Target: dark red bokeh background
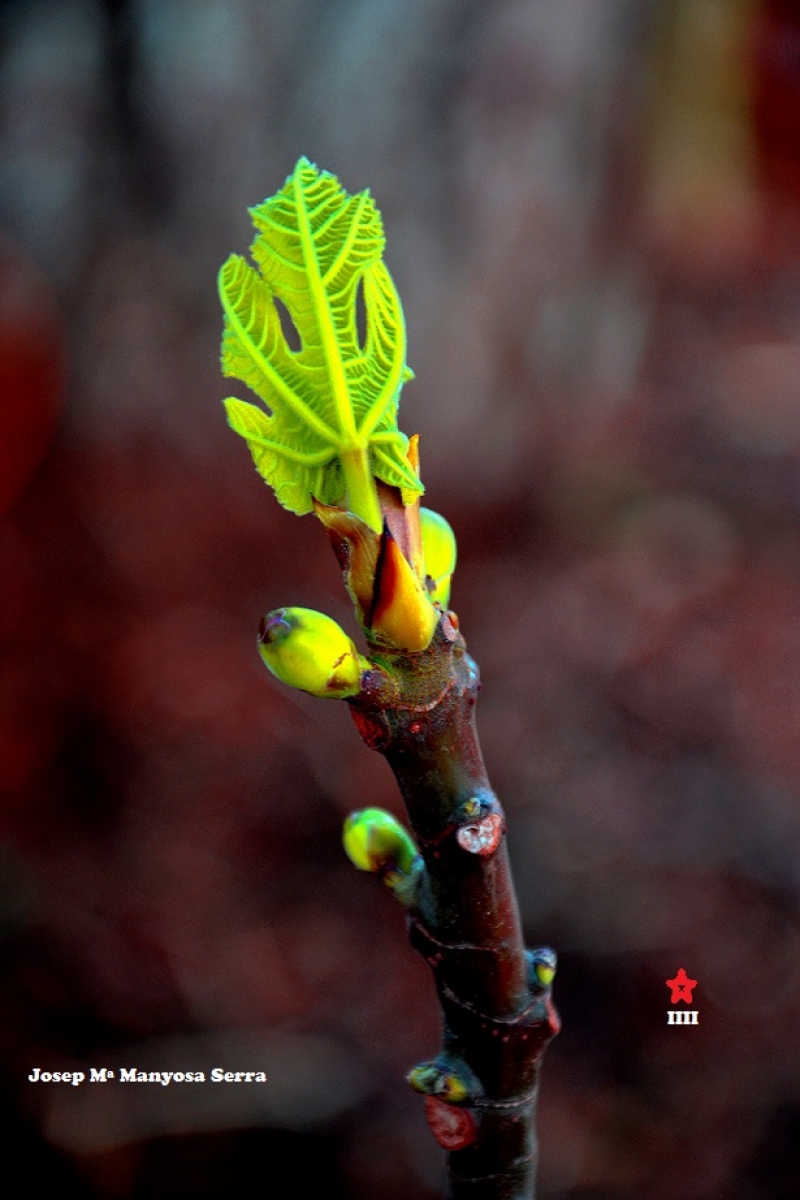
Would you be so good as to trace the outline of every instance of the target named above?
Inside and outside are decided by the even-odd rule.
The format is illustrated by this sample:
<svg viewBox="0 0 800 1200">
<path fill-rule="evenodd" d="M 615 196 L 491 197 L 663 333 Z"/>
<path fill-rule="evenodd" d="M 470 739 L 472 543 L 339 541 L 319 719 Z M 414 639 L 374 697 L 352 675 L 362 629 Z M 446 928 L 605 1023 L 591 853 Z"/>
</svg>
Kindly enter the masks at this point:
<svg viewBox="0 0 800 1200">
<path fill-rule="evenodd" d="M 254 645 L 260 614 L 283 603 L 315 606 L 354 628 L 323 530 L 280 510 L 222 417 L 216 269 L 251 240 L 245 208 L 277 189 L 301 153 L 338 174 L 350 192 L 369 185 L 386 220 L 388 262 L 404 299 L 415 380 L 404 389 L 401 426 L 420 435 L 428 503 L 452 520 L 461 548 L 452 601 L 485 680 L 478 716 L 490 775 L 504 804 L 527 938 L 560 951 L 555 991 L 564 1029 L 545 1060 L 540 1110 L 540 1196 L 554 1200 L 777 1200 L 800 1195 L 800 528 L 800 24 L 794 4 L 737 0 L 432 0 L 426 3 L 137 3 L 5 3 L 1 8 L 0 301 L 0 821 L 0 1046 L 8 1156 L 36 1187 L 79 1198 L 221 1198 L 256 1188 L 279 1196 L 275 1163 L 327 1198 L 431 1200 L 442 1186 L 442 1159 L 402 1074 L 438 1046 L 433 985 L 406 943 L 401 914 L 377 884 L 349 868 L 339 844 L 349 809 L 373 803 L 401 812 L 388 768 L 361 744 L 344 705 L 290 693 L 262 670 Z M 257 1069 L 266 1063 L 268 1085 L 32 1085 L 31 1068 Z M 696 980 L 697 1028 L 667 1027 L 668 980 L 681 966 Z"/>
</svg>

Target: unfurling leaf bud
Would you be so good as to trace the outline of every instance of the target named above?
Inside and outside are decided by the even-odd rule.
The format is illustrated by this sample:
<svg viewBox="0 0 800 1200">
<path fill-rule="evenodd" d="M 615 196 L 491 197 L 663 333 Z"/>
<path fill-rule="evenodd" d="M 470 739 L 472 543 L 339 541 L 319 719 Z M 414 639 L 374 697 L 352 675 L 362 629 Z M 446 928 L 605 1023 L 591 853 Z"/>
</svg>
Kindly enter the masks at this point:
<svg viewBox="0 0 800 1200">
<path fill-rule="evenodd" d="M 315 512 L 327 529 L 345 576 L 347 587 L 354 601 L 357 616 L 372 641 L 414 653 L 427 649 L 440 617 L 418 575 L 404 555 L 387 522 L 381 535 L 377 535 L 368 525 L 353 514 L 337 508 L 315 503 Z"/>
<path fill-rule="evenodd" d="M 381 552 L 376 573 L 374 600 L 370 622 L 371 636 L 379 641 L 398 648 L 416 652 L 426 649 L 432 638 L 440 616 L 411 566 L 402 553 L 389 528 L 385 525 L 382 539 Z"/>
<path fill-rule="evenodd" d="M 359 869 L 376 873 L 396 868 L 405 875 L 411 875 L 418 857 L 417 848 L 405 828 L 387 811 L 377 808 L 369 808 L 351 813 L 345 821 L 343 831 L 343 842 L 345 850 L 352 863 Z"/>
<path fill-rule="evenodd" d="M 440 604 L 446 609 L 449 602 L 451 577 L 456 567 L 457 549 L 455 536 L 451 527 L 444 517 L 430 509 L 422 507 L 419 509 L 421 533 L 426 573 L 433 582 L 432 599 Z"/>
<path fill-rule="evenodd" d="M 334 620 L 314 610 L 298 607 L 275 609 L 261 620 L 258 639 L 260 654 L 269 670 L 284 683 L 319 697 L 344 698 L 356 695 L 359 691 L 361 672 L 371 665 L 359 655 L 352 641 Z"/>
</svg>

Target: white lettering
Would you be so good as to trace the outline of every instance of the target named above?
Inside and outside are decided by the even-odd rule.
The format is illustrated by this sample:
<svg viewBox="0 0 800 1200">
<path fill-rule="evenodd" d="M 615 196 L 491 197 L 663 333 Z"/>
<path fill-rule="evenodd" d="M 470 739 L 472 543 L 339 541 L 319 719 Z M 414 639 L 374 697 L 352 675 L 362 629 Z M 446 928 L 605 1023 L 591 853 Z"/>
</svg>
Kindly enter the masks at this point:
<svg viewBox="0 0 800 1200">
<path fill-rule="evenodd" d="M 205 1082 L 205 1072 L 177 1071 L 153 1071 L 147 1072 L 133 1068 L 121 1068 L 120 1073 L 120 1082 L 157 1083 L 164 1087 L 168 1087 L 170 1083 L 195 1082 L 201 1083 Z M 99 1083 L 104 1081 L 101 1077 L 105 1070 L 108 1078 L 113 1078 L 114 1074 L 111 1070 L 102 1069 L 101 1071 L 96 1071 Z"/>
<path fill-rule="evenodd" d="M 39 1068 L 34 1068 L 27 1078 L 31 1082 L 50 1082 L 71 1084 L 73 1086 L 79 1086 L 86 1078 L 85 1073 L 78 1071 L 72 1072 L 66 1071 L 49 1072 L 43 1071 Z"/>
<path fill-rule="evenodd" d="M 262 1071 L 235 1071 L 237 1072 L 226 1071 L 222 1068 L 213 1068 L 210 1077 L 212 1082 L 241 1083 L 266 1083 L 268 1080 L 267 1074 Z"/>
<path fill-rule="evenodd" d="M 699 1025 L 699 1014 L 698 1010 L 667 1010 L 667 1025 Z"/>
</svg>

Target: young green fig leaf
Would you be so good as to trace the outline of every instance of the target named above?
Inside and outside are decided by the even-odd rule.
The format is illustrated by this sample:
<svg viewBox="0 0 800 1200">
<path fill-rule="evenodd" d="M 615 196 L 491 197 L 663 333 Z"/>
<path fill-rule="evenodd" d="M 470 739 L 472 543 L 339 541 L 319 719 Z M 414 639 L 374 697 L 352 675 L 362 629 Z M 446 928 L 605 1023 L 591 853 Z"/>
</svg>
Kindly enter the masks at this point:
<svg viewBox="0 0 800 1200">
<path fill-rule="evenodd" d="M 231 255 L 219 273 L 219 290 L 225 317 L 222 357 L 223 374 L 239 379 L 254 391 L 268 411 L 234 398 L 225 401 L 230 425 L 248 442 L 257 470 L 275 491 L 281 505 L 299 514 L 311 511 L 313 497 L 330 505 L 347 496 L 347 507 L 379 533 L 383 527 L 374 478 L 401 489 L 409 504 L 424 491 L 406 453 L 408 440 L 397 428 L 397 410 L 402 383 L 413 376 L 406 364 L 406 332 L 400 300 L 382 257 L 385 241 L 381 217 L 368 191 L 349 196 L 334 176 L 301 158 L 279 192 L 250 211 L 258 235 L 250 248 L 257 270 L 239 255 Z M 301 344 L 293 350 L 284 336 L 278 302 L 290 318 Z M 366 313 L 366 337 L 361 341 L 355 312 L 360 288 Z"/>
<path fill-rule="evenodd" d="M 430 597 L 446 610 L 449 600 L 451 578 L 456 566 L 457 548 L 454 532 L 444 517 L 430 509 L 421 506 L 419 514 L 426 575 L 434 582 Z"/>
<path fill-rule="evenodd" d="M 343 842 L 345 850 L 352 863 L 360 870 L 379 873 L 396 868 L 406 876 L 412 874 L 418 859 L 417 848 L 405 828 L 387 811 L 377 808 L 370 808 L 350 813 L 343 826 Z"/>
<path fill-rule="evenodd" d="M 370 663 L 359 655 L 352 641 L 336 622 L 327 616 L 314 610 L 298 607 L 276 609 L 262 619 L 258 638 L 261 657 L 270 671 L 284 683 L 319 697 L 344 698 L 356 695 L 359 691 L 361 672 L 370 668 Z"/>
</svg>

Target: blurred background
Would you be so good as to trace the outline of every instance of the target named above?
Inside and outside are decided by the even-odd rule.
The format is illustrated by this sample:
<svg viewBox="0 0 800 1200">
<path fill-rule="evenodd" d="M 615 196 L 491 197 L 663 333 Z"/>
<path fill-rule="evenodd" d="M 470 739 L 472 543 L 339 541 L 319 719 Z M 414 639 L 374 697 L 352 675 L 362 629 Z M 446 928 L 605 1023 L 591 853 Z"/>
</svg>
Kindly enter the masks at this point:
<svg viewBox="0 0 800 1200">
<path fill-rule="evenodd" d="M 388 894 L 348 866 L 340 847 L 341 820 L 353 806 L 400 807 L 388 767 L 362 745 L 346 709 L 282 689 L 260 666 L 254 643 L 260 614 L 283 603 L 316 606 L 354 628 L 334 559 L 317 522 L 281 511 L 223 418 L 216 269 L 252 241 L 247 208 L 275 192 L 303 153 L 355 191 L 369 185 L 385 218 L 388 263 L 405 303 L 414 380 L 403 392 L 401 427 L 420 434 L 427 502 L 452 520 L 462 553 L 451 599 L 485 682 L 478 716 L 489 772 L 510 820 L 510 843 L 528 942 L 558 948 L 556 998 L 565 1027 L 545 1058 L 540 1105 L 540 1196 L 549 1200 L 776 1200 L 800 1195 L 800 16 L 792 0 L 482 0 L 6 0 L 0 6 L 0 646 L 0 1045 L 6 1174 L 15 1162 L 31 1183 L 75 1198 L 212 1198 L 275 1188 L 275 1163 L 289 1163 L 298 1187 L 335 1200 L 434 1200 L 443 1185 L 443 1158 L 402 1075 L 439 1046 L 434 987 Z M 32 1068 L 267 1069 L 267 1086 L 47 1086 L 26 1080 Z M 697 1029 L 666 1028 L 667 980 L 682 966 L 696 979 Z"/>
</svg>

